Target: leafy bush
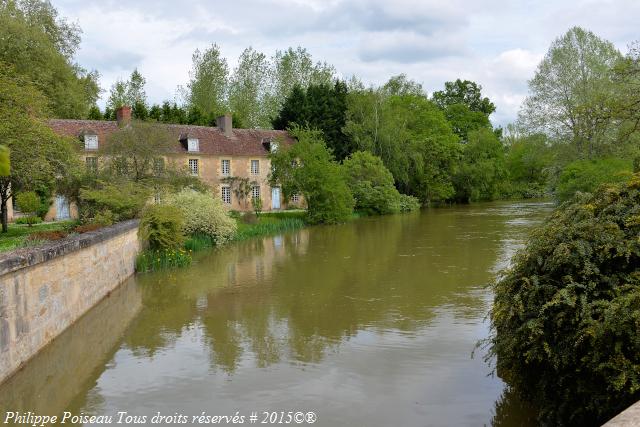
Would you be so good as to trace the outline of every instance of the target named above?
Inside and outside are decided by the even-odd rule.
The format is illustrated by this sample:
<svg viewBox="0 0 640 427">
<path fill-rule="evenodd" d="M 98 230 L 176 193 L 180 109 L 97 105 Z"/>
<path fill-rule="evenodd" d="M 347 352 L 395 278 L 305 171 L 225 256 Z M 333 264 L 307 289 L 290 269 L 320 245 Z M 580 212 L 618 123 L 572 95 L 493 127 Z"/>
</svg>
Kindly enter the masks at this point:
<svg viewBox="0 0 640 427">
<path fill-rule="evenodd" d="M 83 222 L 93 222 L 97 216 L 105 215 L 106 210 L 110 212 L 112 222 L 121 221 L 138 217 L 142 211 L 150 196 L 151 192 L 147 187 L 137 183 L 124 181 L 117 183 L 101 183 L 98 188 L 84 188 L 80 190 L 80 209 Z"/>
<path fill-rule="evenodd" d="M 20 217 L 15 219 L 15 224 L 19 224 L 23 225 L 26 224 L 30 225 L 37 224 L 42 222 L 41 218 L 37 216 L 31 216 L 27 217 Z"/>
<path fill-rule="evenodd" d="M 568 200 L 578 192 L 592 192 L 602 184 L 607 183 L 617 183 L 626 181 L 631 173 L 632 169 L 631 161 L 617 158 L 608 158 L 610 159 L 587 160 L 581 160 L 570 163 L 563 170 L 559 178 L 555 194 L 558 201 L 564 201 Z"/>
<path fill-rule="evenodd" d="M 550 424 L 598 425 L 640 398 L 640 238 L 640 174 L 635 174 L 628 183 L 600 187 L 594 195 L 583 194 L 570 203 L 564 204 L 540 227 L 533 232 L 525 248 L 516 255 L 512 265 L 494 285 L 495 297 L 490 317 L 492 323 L 491 354 L 497 356 L 497 373 L 521 395 L 540 406 L 540 420 Z"/>
<path fill-rule="evenodd" d="M 271 154 L 272 173 L 270 178 L 272 185 L 281 185 L 286 200 L 293 194 L 303 194 L 308 208 L 307 217 L 310 223 L 336 223 L 343 222 L 349 219 L 353 209 L 354 201 L 343 174 L 340 165 L 336 163 L 331 152 L 327 147 L 318 132 L 298 129 L 292 129 L 291 133 L 298 138 L 298 142 L 292 146 L 281 146 L 276 152 Z"/>
<path fill-rule="evenodd" d="M 251 201 L 252 207 L 256 217 L 259 217 L 262 211 L 263 207 L 263 203 L 262 198 L 258 197 L 256 198 L 252 198 Z"/>
<path fill-rule="evenodd" d="M 139 231 L 141 238 L 148 242 L 149 248 L 153 250 L 178 249 L 184 241 L 183 228 L 183 221 L 181 212 L 173 206 L 159 205 L 152 205 L 146 209 L 141 219 L 140 224 Z"/>
<path fill-rule="evenodd" d="M 409 212 L 419 210 L 421 206 L 419 199 L 410 195 L 400 194 L 399 201 L 400 212 Z"/>
<path fill-rule="evenodd" d="M 168 249 L 164 250 L 145 250 L 138 255 L 136 259 L 136 271 L 141 272 L 148 272 L 171 268 L 187 266 L 191 264 L 192 260 L 190 253 L 182 249 L 173 250 Z"/>
<path fill-rule="evenodd" d="M 16 203 L 21 212 L 30 215 L 25 218 L 26 223 L 30 226 L 37 222 L 32 222 L 36 217 L 36 213 L 40 207 L 41 203 L 40 199 L 36 193 L 32 191 L 25 192 L 19 193 L 15 196 Z"/>
<path fill-rule="evenodd" d="M 217 245 L 222 244 L 230 240 L 236 231 L 237 226 L 236 221 L 229 216 L 221 200 L 213 195 L 203 193 L 190 189 L 184 189 L 178 193 L 171 195 L 167 198 L 167 203 L 179 209 L 184 220 L 183 225 L 183 231 L 185 235 L 192 235 L 198 233 L 209 236 L 215 241 Z"/>
</svg>

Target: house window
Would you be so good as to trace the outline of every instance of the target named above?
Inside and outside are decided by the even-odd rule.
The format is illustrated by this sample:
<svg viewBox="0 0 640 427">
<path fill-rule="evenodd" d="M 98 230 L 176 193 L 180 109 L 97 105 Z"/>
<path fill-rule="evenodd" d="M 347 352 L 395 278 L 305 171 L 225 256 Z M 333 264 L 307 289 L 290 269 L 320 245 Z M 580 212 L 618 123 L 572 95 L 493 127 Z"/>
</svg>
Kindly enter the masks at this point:
<svg viewBox="0 0 640 427">
<path fill-rule="evenodd" d="M 223 203 L 227 204 L 231 204 L 231 188 L 228 186 L 225 186 L 221 187 L 221 194 Z"/>
<path fill-rule="evenodd" d="M 159 204 L 163 201 L 162 200 L 161 194 L 159 190 L 155 190 L 157 191 L 154 194 L 154 202 L 155 204 Z"/>
<path fill-rule="evenodd" d="M 272 153 L 276 153 L 278 149 L 278 142 L 271 142 L 270 147 L 270 152 Z"/>
<path fill-rule="evenodd" d="M 223 159 L 221 162 L 221 174 L 224 176 L 229 176 L 230 174 L 230 160 L 226 159 Z"/>
<path fill-rule="evenodd" d="M 260 187 L 259 185 L 256 185 L 252 186 L 252 199 L 260 199 L 261 196 L 260 191 Z"/>
<path fill-rule="evenodd" d="M 188 162 L 189 168 L 191 175 L 195 176 L 199 175 L 199 170 L 198 159 L 189 159 Z"/>
<path fill-rule="evenodd" d="M 86 157 L 86 164 L 87 172 L 92 174 L 96 174 L 98 169 L 98 161 L 97 157 Z"/>
<path fill-rule="evenodd" d="M 161 175 L 164 171 L 164 158 L 155 158 L 154 161 L 154 173 L 157 175 Z"/>
<path fill-rule="evenodd" d="M 96 135 L 84 135 L 84 138 L 85 150 L 97 150 L 98 148 L 98 136 Z"/>
<path fill-rule="evenodd" d="M 251 174 L 254 175 L 259 175 L 259 160 L 251 160 Z"/>
<path fill-rule="evenodd" d="M 191 152 L 198 152 L 199 150 L 199 140 L 196 138 L 188 138 L 188 151 Z"/>
<path fill-rule="evenodd" d="M 299 196 L 299 194 L 295 193 L 291 196 L 291 201 L 294 203 L 298 203 L 300 199 Z"/>
</svg>

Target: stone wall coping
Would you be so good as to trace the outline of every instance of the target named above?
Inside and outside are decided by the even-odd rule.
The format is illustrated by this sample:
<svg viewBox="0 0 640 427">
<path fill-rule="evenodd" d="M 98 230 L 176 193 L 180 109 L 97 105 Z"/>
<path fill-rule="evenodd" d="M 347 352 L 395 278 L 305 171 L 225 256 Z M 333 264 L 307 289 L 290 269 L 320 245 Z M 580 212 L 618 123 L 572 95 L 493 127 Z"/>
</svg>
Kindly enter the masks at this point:
<svg viewBox="0 0 640 427">
<path fill-rule="evenodd" d="M 0 276 L 28 267 L 42 263 L 91 246 L 97 243 L 105 241 L 136 228 L 140 220 L 134 219 L 118 223 L 96 230 L 71 236 L 31 248 L 25 248 L 0 256 Z"/>
<path fill-rule="evenodd" d="M 609 421 L 602 426 L 604 427 L 632 427 L 640 425 L 640 401 L 638 401 Z"/>
</svg>

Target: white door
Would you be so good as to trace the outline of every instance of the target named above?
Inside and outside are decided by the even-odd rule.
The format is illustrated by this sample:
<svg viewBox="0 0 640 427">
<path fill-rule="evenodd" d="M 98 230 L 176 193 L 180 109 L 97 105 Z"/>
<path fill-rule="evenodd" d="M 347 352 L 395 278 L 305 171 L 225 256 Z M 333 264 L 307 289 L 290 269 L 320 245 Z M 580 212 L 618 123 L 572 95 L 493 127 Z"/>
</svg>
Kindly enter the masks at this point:
<svg viewBox="0 0 640 427">
<path fill-rule="evenodd" d="M 272 187 L 271 204 L 272 204 L 271 208 L 274 209 L 280 209 L 280 202 L 281 204 L 280 197 L 280 188 L 278 187 L 274 187 L 273 189 Z"/>
<path fill-rule="evenodd" d="M 70 219 L 70 214 L 69 203 L 65 196 L 57 195 L 56 198 L 56 219 L 59 220 Z"/>
</svg>

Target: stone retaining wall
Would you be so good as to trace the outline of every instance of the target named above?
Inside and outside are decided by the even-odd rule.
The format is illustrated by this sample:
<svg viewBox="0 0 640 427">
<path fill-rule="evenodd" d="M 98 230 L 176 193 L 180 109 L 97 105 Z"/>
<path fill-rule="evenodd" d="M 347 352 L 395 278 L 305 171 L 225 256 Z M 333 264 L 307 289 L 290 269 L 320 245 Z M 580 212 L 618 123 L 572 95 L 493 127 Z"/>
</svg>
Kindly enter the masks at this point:
<svg viewBox="0 0 640 427">
<path fill-rule="evenodd" d="M 130 276 L 134 273 L 135 259 L 140 247 L 137 232 L 138 221 L 132 220 L 37 247 L 12 253 L 0 258 L 0 382 L 4 381 L 22 365 Z"/>
</svg>

